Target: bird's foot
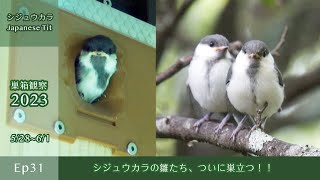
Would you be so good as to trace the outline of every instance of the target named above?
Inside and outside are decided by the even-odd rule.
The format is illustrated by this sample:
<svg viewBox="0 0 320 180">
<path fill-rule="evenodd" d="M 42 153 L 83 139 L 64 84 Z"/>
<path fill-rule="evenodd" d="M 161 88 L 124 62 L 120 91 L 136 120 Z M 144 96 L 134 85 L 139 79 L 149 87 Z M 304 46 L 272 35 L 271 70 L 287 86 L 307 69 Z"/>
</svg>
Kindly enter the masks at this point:
<svg viewBox="0 0 320 180">
<path fill-rule="evenodd" d="M 256 121 L 259 122 L 261 121 L 261 117 L 263 112 L 264 112 L 268 105 L 268 102 L 265 102 L 264 106 L 260 109 L 257 109 Z"/>
<path fill-rule="evenodd" d="M 243 125 L 239 123 L 235 130 L 233 131 L 230 137 L 230 139 L 234 142 L 235 142 L 237 134 L 238 134 L 243 127 Z"/>
<path fill-rule="evenodd" d="M 193 126 L 194 129 L 195 127 L 195 131 L 198 132 L 199 130 L 199 128 L 204 122 L 209 120 L 211 115 L 211 113 L 210 113 L 208 114 L 207 114 L 203 117 L 195 122 Z"/>
<path fill-rule="evenodd" d="M 222 130 L 229 120 L 231 116 L 231 115 L 229 112 L 222 120 L 219 125 L 215 127 L 214 132 L 215 134 L 219 135 L 221 131 Z"/>
<path fill-rule="evenodd" d="M 262 130 L 260 131 L 264 131 L 264 126 L 261 124 L 263 124 L 262 121 L 258 123 L 258 128 Z"/>
<path fill-rule="evenodd" d="M 261 120 L 261 112 L 260 114 L 258 109 L 257 112 L 257 113 L 254 119 L 255 122 L 260 122 Z"/>
<path fill-rule="evenodd" d="M 246 119 L 247 119 L 247 115 L 246 114 L 238 124 L 236 128 L 232 133 L 230 137 L 230 139 L 234 142 L 235 142 L 237 134 L 238 134 L 243 127 L 243 124 Z"/>
<path fill-rule="evenodd" d="M 220 134 L 222 129 L 223 129 L 226 124 L 226 123 L 221 122 L 219 125 L 214 128 L 214 133 L 218 135 Z"/>
<path fill-rule="evenodd" d="M 258 123 L 254 125 L 250 130 L 247 136 L 248 137 L 250 137 L 251 133 L 256 130 L 259 129 L 261 129 L 261 125 L 262 124 Z"/>
</svg>

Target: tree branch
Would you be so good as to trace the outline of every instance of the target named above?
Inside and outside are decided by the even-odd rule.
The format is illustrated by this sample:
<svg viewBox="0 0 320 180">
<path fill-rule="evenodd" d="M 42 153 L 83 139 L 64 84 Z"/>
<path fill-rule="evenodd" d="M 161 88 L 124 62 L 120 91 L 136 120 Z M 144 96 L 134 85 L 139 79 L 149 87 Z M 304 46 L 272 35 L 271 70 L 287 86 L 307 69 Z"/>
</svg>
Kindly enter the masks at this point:
<svg viewBox="0 0 320 180">
<path fill-rule="evenodd" d="M 235 59 L 240 51 L 241 51 L 243 44 L 241 41 L 235 41 L 229 44 L 229 49 L 228 49 L 231 54 Z"/>
<path fill-rule="evenodd" d="M 157 138 L 172 138 L 179 139 L 184 141 L 199 142 L 204 142 L 208 143 L 227 149 L 233 150 L 237 152 L 248 153 L 260 156 L 320 156 L 320 149 L 308 146 L 301 146 L 293 144 L 288 143 L 277 139 L 263 132 L 259 129 L 254 131 L 248 136 L 249 129 L 244 129 L 240 131 L 236 138 L 235 142 L 229 139 L 235 127 L 232 125 L 226 125 L 222 130 L 219 136 L 214 132 L 214 128 L 219 124 L 212 121 L 204 122 L 197 133 L 192 127 L 196 121 L 196 119 L 182 117 L 176 116 L 171 117 L 161 117 L 157 118 L 156 122 Z"/>
<path fill-rule="evenodd" d="M 161 73 L 156 76 L 156 85 L 158 85 L 162 82 L 166 80 L 174 75 L 178 72 L 183 68 L 189 65 L 192 59 L 192 55 L 188 55 L 190 56 L 184 56 L 180 58 L 179 59 L 179 60 L 168 68 L 168 69 Z"/>
<path fill-rule="evenodd" d="M 320 66 L 314 70 L 310 72 L 304 74 L 300 76 L 294 76 L 288 77 L 284 79 L 285 89 L 285 98 L 284 105 L 287 105 L 298 97 L 304 94 L 314 88 L 320 86 Z"/>
<path fill-rule="evenodd" d="M 170 39 L 170 38 L 178 25 L 182 18 L 191 6 L 195 1 L 196 0 L 186 0 L 181 7 L 176 15 L 165 27 L 161 28 L 164 31 L 158 31 L 157 34 L 157 41 L 156 64 L 157 68 L 160 63 L 160 60 L 164 49 L 168 39 Z"/>
<path fill-rule="evenodd" d="M 277 44 L 276 46 L 271 52 L 273 56 L 280 56 L 280 55 L 279 51 L 283 44 L 284 44 L 286 36 L 287 36 L 288 27 L 287 24 L 284 28 L 284 29 L 280 38 L 280 40 Z"/>
</svg>

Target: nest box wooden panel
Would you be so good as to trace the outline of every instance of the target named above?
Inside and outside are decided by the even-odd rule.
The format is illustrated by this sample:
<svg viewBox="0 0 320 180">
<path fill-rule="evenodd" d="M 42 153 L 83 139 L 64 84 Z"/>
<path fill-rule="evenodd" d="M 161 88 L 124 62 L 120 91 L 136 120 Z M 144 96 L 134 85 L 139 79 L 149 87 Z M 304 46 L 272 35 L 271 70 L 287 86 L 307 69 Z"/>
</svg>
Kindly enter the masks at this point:
<svg viewBox="0 0 320 180">
<path fill-rule="evenodd" d="M 18 56 L 25 56 L 26 52 L 11 50 L 10 63 L 10 79 L 21 78 L 19 69 L 23 66 L 36 66 L 31 72 L 35 71 L 31 78 L 43 77 L 49 79 L 49 91 L 57 91 L 56 96 L 49 97 L 50 102 L 55 102 L 58 108 L 58 112 L 54 113 L 50 113 L 50 108 L 46 111 L 40 108 L 27 109 L 27 113 L 34 117 L 38 116 L 39 118 L 30 118 L 23 124 L 53 133 L 57 122 L 61 122 L 60 128 L 64 128 L 64 133 L 58 136 L 61 140 L 65 140 L 71 143 L 77 138 L 85 138 L 113 147 L 115 151 L 125 154 L 133 150 L 137 151 L 137 155 L 155 155 L 155 57 L 155 48 L 140 42 L 124 34 L 81 17 L 65 10 L 59 9 L 59 28 L 58 35 L 59 39 L 58 48 L 51 47 L 44 50 L 40 50 L 38 54 L 44 54 L 49 57 L 51 64 L 46 64 L 38 65 L 40 59 L 35 57 L 33 62 L 19 60 Z M 82 100 L 77 91 L 75 79 L 75 68 L 74 63 L 81 50 L 83 44 L 86 39 L 100 34 L 111 38 L 117 47 L 117 55 L 118 59 L 117 70 L 113 76 L 107 89 L 101 99 L 96 103 L 90 104 Z M 43 74 L 40 77 L 39 72 L 43 73 L 51 71 L 53 66 L 57 66 L 57 76 L 50 78 Z M 9 121 L 12 123 L 11 113 L 16 109 L 10 107 L 8 113 Z M 47 115 L 51 114 L 49 119 L 44 121 L 35 120 Z M 100 3 L 92 2 L 91 6 L 103 6 Z M 57 85 L 52 78 L 58 79 Z M 113 12 L 121 13 L 120 11 L 112 10 Z M 109 17 L 102 17 L 105 19 Z M 111 18 L 110 21 L 115 20 Z"/>
<path fill-rule="evenodd" d="M 66 12 L 61 11 L 59 14 L 60 19 L 59 24 L 59 76 L 59 119 L 65 123 L 67 133 L 71 136 L 81 136 L 112 144 L 121 150 L 125 151 L 129 142 L 135 142 L 138 146 L 140 154 L 145 155 L 154 155 L 155 140 L 154 109 L 149 107 L 155 107 L 155 89 L 154 85 L 155 69 L 155 49 L 117 33 Z M 114 75 L 107 90 L 101 100 L 95 104 L 90 104 L 83 101 L 78 94 L 75 85 L 74 62 L 81 49 L 84 39 L 100 34 L 110 37 L 116 45 L 118 50 L 118 70 Z"/>
</svg>

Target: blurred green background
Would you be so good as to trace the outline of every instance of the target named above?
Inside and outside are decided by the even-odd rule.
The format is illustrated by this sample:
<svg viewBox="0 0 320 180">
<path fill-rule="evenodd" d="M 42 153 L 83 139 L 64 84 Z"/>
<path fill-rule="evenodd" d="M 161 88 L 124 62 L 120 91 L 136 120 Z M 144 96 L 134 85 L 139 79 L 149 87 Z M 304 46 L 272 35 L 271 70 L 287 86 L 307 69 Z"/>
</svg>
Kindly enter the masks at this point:
<svg viewBox="0 0 320 180">
<path fill-rule="evenodd" d="M 284 104 L 282 112 L 275 115 L 267 121 L 266 128 L 267 132 L 279 139 L 291 143 L 303 145 L 307 144 L 320 147 L 320 86 L 319 82 L 320 74 L 320 1 L 308 0 L 301 1 L 297 0 L 157 0 L 157 73 L 162 72 L 181 57 L 192 54 L 194 49 L 203 36 L 218 33 L 227 37 L 230 42 L 238 40 L 245 42 L 252 39 L 260 39 L 267 43 L 269 49 L 273 49 L 279 41 L 280 37 L 285 26 L 288 25 L 288 32 L 285 43 L 280 50 L 280 57 L 274 58 L 285 78 L 302 76 L 318 69 L 319 74 L 315 74 L 315 83 L 309 91 L 304 91 L 295 98 Z M 176 115 L 199 118 L 205 113 L 192 99 L 186 90 L 187 67 L 171 78 L 157 86 L 157 116 Z M 157 154 L 161 156 L 170 155 L 239 155 L 231 151 L 222 149 L 209 144 L 197 143 L 190 147 L 186 146 L 188 142 L 177 141 L 170 139 L 157 139 Z M 298 82 L 293 81 L 294 85 L 288 87 L 304 89 Z"/>
</svg>

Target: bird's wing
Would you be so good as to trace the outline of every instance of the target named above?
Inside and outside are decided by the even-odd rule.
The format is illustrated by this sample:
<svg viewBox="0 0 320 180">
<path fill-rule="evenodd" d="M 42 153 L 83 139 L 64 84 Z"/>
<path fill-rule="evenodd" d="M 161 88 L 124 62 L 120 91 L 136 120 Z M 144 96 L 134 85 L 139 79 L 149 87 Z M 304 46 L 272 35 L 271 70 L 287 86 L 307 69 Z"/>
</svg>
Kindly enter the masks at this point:
<svg viewBox="0 0 320 180">
<path fill-rule="evenodd" d="M 275 64 L 275 68 L 277 72 L 278 81 L 279 85 L 283 87 L 284 85 L 282 75 L 280 71 L 276 65 Z"/>
<path fill-rule="evenodd" d="M 186 84 L 186 89 L 188 94 L 190 92 L 191 94 L 191 90 L 189 84 Z"/>
<path fill-rule="evenodd" d="M 194 107 L 193 106 L 194 104 L 192 103 L 196 101 L 195 100 L 194 98 L 190 87 L 189 84 L 187 84 L 186 89 L 186 97 L 187 95 L 189 105 L 191 105 L 192 110 Z"/>
<path fill-rule="evenodd" d="M 285 87 L 284 86 L 282 75 L 280 71 L 276 65 L 275 63 L 275 68 L 277 72 L 278 82 L 281 87 Z M 282 110 L 281 106 L 278 110 L 278 112 L 281 112 Z"/>
<path fill-rule="evenodd" d="M 232 74 L 232 66 L 234 65 L 231 65 L 228 71 L 227 77 L 226 80 L 226 85 L 228 85 L 230 81 Z"/>
</svg>

